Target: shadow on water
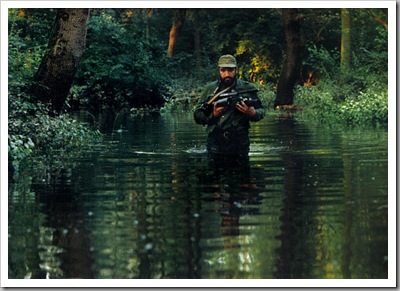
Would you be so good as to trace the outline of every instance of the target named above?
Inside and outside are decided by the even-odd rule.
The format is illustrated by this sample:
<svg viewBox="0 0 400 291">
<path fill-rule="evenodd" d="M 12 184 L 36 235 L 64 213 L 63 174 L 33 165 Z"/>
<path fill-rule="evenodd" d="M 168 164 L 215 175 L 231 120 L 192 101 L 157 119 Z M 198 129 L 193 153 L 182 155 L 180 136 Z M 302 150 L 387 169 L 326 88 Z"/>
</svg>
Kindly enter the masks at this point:
<svg viewBox="0 0 400 291">
<path fill-rule="evenodd" d="M 311 278 L 313 266 L 312 258 L 315 258 L 315 246 L 310 236 L 316 235 L 318 231 L 315 224 L 317 207 L 315 193 L 305 188 L 306 182 L 306 177 L 310 174 L 307 169 L 307 161 L 305 158 L 294 151 L 286 151 L 281 153 L 282 160 L 286 170 L 283 197 L 283 206 L 280 219 L 281 221 L 281 233 L 277 237 L 281 243 L 278 251 L 278 258 L 276 262 L 276 278 L 286 279 L 295 278 Z M 279 118 L 273 128 L 275 135 L 280 137 L 281 143 L 286 147 L 303 149 L 308 147 L 310 135 L 306 127 L 289 118 Z"/>
</svg>

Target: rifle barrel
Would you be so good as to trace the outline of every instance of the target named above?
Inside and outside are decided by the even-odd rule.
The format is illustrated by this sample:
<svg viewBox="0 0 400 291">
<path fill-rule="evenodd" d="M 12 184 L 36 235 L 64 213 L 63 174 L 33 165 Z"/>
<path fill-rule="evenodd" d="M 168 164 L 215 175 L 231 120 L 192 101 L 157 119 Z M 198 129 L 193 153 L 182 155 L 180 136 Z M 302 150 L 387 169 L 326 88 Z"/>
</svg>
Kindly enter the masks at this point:
<svg viewBox="0 0 400 291">
<path fill-rule="evenodd" d="M 226 97 L 239 95 L 247 93 L 256 92 L 260 91 L 257 89 L 249 89 L 251 90 L 247 90 L 238 92 L 229 92 L 220 94 L 219 97 Z"/>
</svg>

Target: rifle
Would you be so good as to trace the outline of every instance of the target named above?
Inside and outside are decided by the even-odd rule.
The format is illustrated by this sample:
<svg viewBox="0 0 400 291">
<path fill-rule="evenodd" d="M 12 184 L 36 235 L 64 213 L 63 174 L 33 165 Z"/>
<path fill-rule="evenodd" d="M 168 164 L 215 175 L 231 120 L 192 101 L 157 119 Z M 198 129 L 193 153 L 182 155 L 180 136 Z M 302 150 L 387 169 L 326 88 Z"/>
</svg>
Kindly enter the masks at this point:
<svg viewBox="0 0 400 291">
<path fill-rule="evenodd" d="M 247 104 L 246 105 L 250 107 L 259 104 L 260 101 L 258 99 L 256 100 L 252 99 L 249 97 L 244 97 L 240 95 L 243 95 L 241 94 L 258 92 L 260 90 L 256 89 L 249 89 L 251 90 L 247 90 L 238 92 L 223 93 L 218 96 L 216 96 L 220 98 L 216 101 L 215 102 L 213 97 L 212 95 L 206 103 L 207 105 L 217 103 L 217 107 L 223 107 L 227 106 L 233 101 L 235 101 L 235 103 L 243 101 Z"/>
</svg>

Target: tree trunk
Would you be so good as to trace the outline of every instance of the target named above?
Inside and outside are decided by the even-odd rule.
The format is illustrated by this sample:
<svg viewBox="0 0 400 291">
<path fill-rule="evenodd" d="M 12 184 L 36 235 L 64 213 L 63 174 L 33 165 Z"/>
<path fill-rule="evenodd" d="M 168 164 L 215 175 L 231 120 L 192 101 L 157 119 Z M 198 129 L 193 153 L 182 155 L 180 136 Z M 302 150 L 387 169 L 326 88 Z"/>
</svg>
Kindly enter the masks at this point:
<svg viewBox="0 0 400 291">
<path fill-rule="evenodd" d="M 186 9 L 174 9 L 173 12 L 173 21 L 171 29 L 169 35 L 169 42 L 167 54 L 168 57 L 172 57 L 174 53 L 174 50 L 176 43 L 178 37 L 181 29 L 184 22 L 186 13 Z"/>
<path fill-rule="evenodd" d="M 148 8 L 150 9 L 145 9 L 146 17 L 146 41 L 149 45 L 150 41 L 150 19 L 152 15 L 154 10 L 153 8 Z"/>
<path fill-rule="evenodd" d="M 193 14 L 194 12 L 194 35 L 195 51 L 196 67 L 196 71 L 198 75 L 199 78 L 200 76 L 201 69 L 201 65 L 200 38 L 200 30 L 199 13 L 199 9 L 194 9 Z"/>
<path fill-rule="evenodd" d="M 302 52 L 301 37 L 301 19 L 296 8 L 292 8 L 288 9 L 282 9 L 282 14 L 283 26 L 286 42 L 286 54 L 281 74 L 278 82 L 277 91 L 277 95 L 275 100 L 274 107 L 281 105 L 289 105 L 293 104 L 294 92 L 294 87 L 300 76 Z"/>
<path fill-rule="evenodd" d="M 341 64 L 340 62 L 341 71 L 344 72 L 348 71 L 350 68 L 351 61 L 350 32 L 350 13 L 349 9 L 345 8 L 342 8 L 341 11 Z"/>
<path fill-rule="evenodd" d="M 90 9 L 71 9 L 63 8 L 58 11 L 53 31 L 50 38 L 49 45 L 49 51 L 42 60 L 39 68 L 34 77 L 34 83 L 32 87 L 32 93 L 42 102 L 51 104 L 54 114 L 60 113 L 67 97 L 76 72 L 78 68 L 79 62 L 85 46 L 87 29 L 90 13 Z"/>
</svg>

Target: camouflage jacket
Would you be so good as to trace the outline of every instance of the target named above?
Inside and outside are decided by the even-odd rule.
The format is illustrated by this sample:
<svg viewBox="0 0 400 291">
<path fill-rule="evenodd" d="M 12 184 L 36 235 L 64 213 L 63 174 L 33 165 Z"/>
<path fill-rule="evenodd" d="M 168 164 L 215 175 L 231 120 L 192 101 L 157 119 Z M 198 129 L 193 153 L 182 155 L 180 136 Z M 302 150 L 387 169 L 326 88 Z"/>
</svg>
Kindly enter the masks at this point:
<svg viewBox="0 0 400 291">
<path fill-rule="evenodd" d="M 252 117 L 247 116 L 235 108 L 235 102 L 231 103 L 228 108 L 222 116 L 218 118 L 212 117 L 213 105 L 207 105 L 206 103 L 209 97 L 220 91 L 214 92 L 218 85 L 218 80 L 205 86 L 199 102 L 194 111 L 194 118 L 196 123 L 203 125 L 207 125 L 207 132 L 210 133 L 216 128 L 217 128 L 223 131 L 230 130 L 238 132 L 239 131 L 247 131 L 250 126 L 250 121 L 260 121 L 265 115 L 265 110 L 260 102 L 255 106 L 256 114 Z M 237 80 L 236 85 L 230 92 L 239 92 L 247 90 L 256 89 L 254 85 L 248 82 L 240 80 Z M 246 93 L 240 96 L 247 97 L 251 97 L 252 100 L 259 100 L 256 91 L 252 93 Z"/>
</svg>

